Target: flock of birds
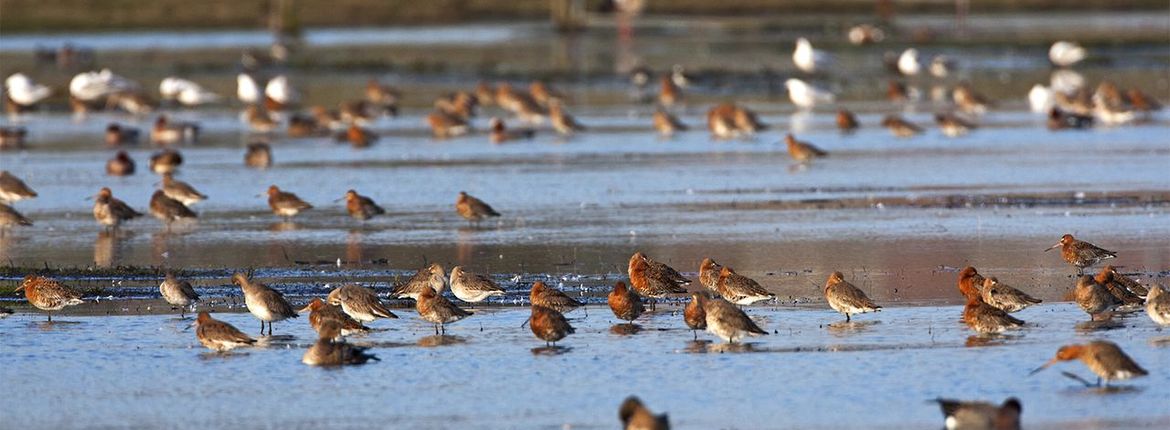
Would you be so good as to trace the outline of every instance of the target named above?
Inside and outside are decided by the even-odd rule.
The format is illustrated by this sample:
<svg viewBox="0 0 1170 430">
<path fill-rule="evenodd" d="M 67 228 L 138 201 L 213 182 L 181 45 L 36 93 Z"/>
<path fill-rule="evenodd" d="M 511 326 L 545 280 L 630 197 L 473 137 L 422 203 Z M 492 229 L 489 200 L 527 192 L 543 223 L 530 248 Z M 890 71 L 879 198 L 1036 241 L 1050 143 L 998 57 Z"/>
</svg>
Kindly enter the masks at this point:
<svg viewBox="0 0 1170 430">
<path fill-rule="evenodd" d="M 231 280 L 242 289 L 247 310 L 261 322 L 261 335 L 272 335 L 272 324 L 304 314 L 320 338 L 301 356 L 304 364 L 325 366 L 359 364 L 378 359 L 366 349 L 346 342 L 344 338 L 371 330 L 365 323 L 396 317 L 373 289 L 347 284 L 297 310 L 278 290 L 238 273 Z M 296 111 L 300 96 L 286 75 L 277 75 L 261 85 L 254 75 L 243 73 L 237 79 L 237 99 L 246 106 L 240 118 L 253 131 L 271 134 L 283 126 L 292 137 L 333 135 L 357 148 L 371 145 L 378 135 L 364 127 L 380 115 L 397 115 L 399 91 L 371 79 L 361 100 L 343 102 L 335 111 L 318 105 L 305 112 Z M 1087 57 L 1084 49 L 1071 42 L 1056 42 L 1049 51 L 1049 60 L 1058 68 L 1051 86 L 1037 85 L 1027 96 L 1033 111 L 1048 113 L 1050 129 L 1089 128 L 1094 122 L 1120 124 L 1143 120 L 1160 107 L 1154 99 L 1136 89 L 1125 91 L 1106 81 L 1090 92 L 1079 74 L 1066 69 Z M 425 120 L 437 139 L 472 134 L 472 121 L 481 106 L 495 105 L 531 127 L 547 121 L 557 133 L 568 136 L 587 129 L 566 111 L 566 96 L 538 80 L 524 92 L 507 83 L 479 83 L 475 89 L 440 96 Z M 1095 276 L 1082 275 L 1083 269 L 1117 255 L 1066 234 L 1057 245 L 1066 261 L 1079 269 L 1074 299 L 1095 320 L 1143 307 L 1157 324 L 1170 326 L 1170 296 L 1158 285 L 1146 287 L 1106 266 Z M 707 258 L 699 265 L 698 280 L 706 290 L 691 293 L 682 321 L 693 331 L 705 330 L 730 343 L 767 333 L 741 307 L 776 297 L 755 281 Z M 445 332 L 446 326 L 473 315 L 443 295 L 447 288 L 461 302 L 474 303 L 506 293 L 491 277 L 453 267 L 449 274 L 433 263 L 390 292 L 391 298 L 412 299 L 419 318 L 433 324 L 437 335 Z M 149 202 L 149 212 L 169 227 L 173 221 L 198 217 L 191 207 L 208 197 L 192 186 L 173 177 L 184 158 L 171 146 L 199 141 L 199 124 L 172 120 L 159 114 L 148 134 L 150 142 L 165 147 L 151 157 L 149 168 L 163 178 Z M 1041 301 L 969 266 L 960 273 L 958 287 L 966 302 L 961 320 L 980 335 L 1006 332 L 1026 325 L 1012 314 Z M 658 299 L 686 294 L 691 280 L 671 267 L 638 252 L 628 262 L 629 284 L 617 281 L 606 300 L 616 318 L 633 323 Z M 136 82 L 107 70 L 77 74 L 69 84 L 70 107 L 79 115 L 114 106 L 136 115 L 150 115 L 160 108 Z M 565 314 L 585 304 L 538 281 L 530 290 L 531 315 L 527 323 L 534 335 L 551 347 L 575 331 Z M 1113 342 L 1094 341 L 1060 348 L 1053 359 L 1035 371 L 1061 361 L 1080 360 L 1105 383 L 1148 374 Z M 1018 428 L 1022 404 L 1014 397 L 999 405 L 938 399 L 950 428 Z M 953 110 L 935 115 L 943 134 L 954 137 L 969 132 L 992 103 L 968 84 L 960 83 L 949 92 Z M 684 102 L 688 78 L 680 68 L 659 78 L 653 128 L 666 137 L 689 128 L 670 111 Z M 713 137 L 724 139 L 749 136 L 768 128 L 750 108 L 723 102 L 707 111 L 707 128 Z M 84 302 L 79 291 L 47 277 L 28 274 L 18 288 L 32 305 L 49 313 Z M 203 311 L 195 319 L 197 341 L 218 353 L 256 344 L 258 340 Z M 882 309 L 836 271 L 829 276 L 822 291 L 829 306 L 850 321 L 852 316 Z M 34 110 L 53 90 L 18 72 L 5 80 L 5 106 L 13 116 Z M 0 183 L 0 235 L 11 226 L 30 226 L 33 222 L 9 205 L 38 194 L 13 174 L 3 170 Z M 167 102 L 189 107 L 222 102 L 222 97 L 189 80 L 170 76 L 159 84 L 159 95 Z M 952 73 L 954 62 L 940 55 L 924 66 L 915 48 L 889 57 L 890 69 L 907 78 L 927 73 L 940 78 Z M 101 188 L 94 199 L 93 216 L 100 225 L 112 229 L 142 214 L 114 196 L 110 188 Z M 791 100 L 800 110 L 835 103 L 835 94 L 795 76 L 784 83 Z M 634 396 L 623 402 L 618 415 L 627 429 L 669 428 L 665 415 L 654 415 Z M 822 74 L 833 66 L 834 57 L 799 38 L 791 58 L 799 70 L 810 75 Z M 184 310 L 200 300 L 193 285 L 168 273 L 159 288 L 163 300 Z M 314 206 L 273 184 L 266 193 L 272 213 L 287 220 Z M 472 224 L 501 214 L 481 200 L 460 191 L 455 211 Z M 344 197 L 349 215 L 362 221 L 386 212 L 375 201 L 350 189 Z M 489 120 L 489 140 L 496 144 L 534 137 L 534 128 L 511 129 L 498 117 Z M 104 142 L 113 147 L 139 142 L 141 131 L 126 124 L 108 124 Z M 828 153 L 788 133 L 785 139 L 790 155 L 803 164 Z M 266 168 L 272 165 L 271 147 L 265 142 L 249 143 L 244 159 L 248 167 Z M 897 138 L 922 134 L 923 128 L 893 114 L 881 121 Z M 19 126 L 0 127 L 0 149 L 24 148 L 27 130 Z M 121 150 L 105 166 L 109 176 L 134 175 L 136 162 Z M 890 80 L 886 97 L 898 103 L 920 97 L 902 82 Z M 848 133 L 860 127 L 855 115 L 843 108 L 837 110 L 837 126 Z M 651 74 L 639 68 L 630 78 L 639 89 L 649 85 Z"/>
</svg>

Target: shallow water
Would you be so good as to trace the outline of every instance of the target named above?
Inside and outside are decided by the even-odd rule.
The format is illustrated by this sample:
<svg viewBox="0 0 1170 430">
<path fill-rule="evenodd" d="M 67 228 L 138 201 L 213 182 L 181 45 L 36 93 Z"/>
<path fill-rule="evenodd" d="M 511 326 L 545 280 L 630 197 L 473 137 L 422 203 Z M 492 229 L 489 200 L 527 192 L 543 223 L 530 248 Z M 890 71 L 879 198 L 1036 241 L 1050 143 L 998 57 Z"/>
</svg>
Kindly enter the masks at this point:
<svg viewBox="0 0 1170 430">
<path fill-rule="evenodd" d="M 1125 329 L 1082 333 L 1074 327 L 1087 317 L 1067 302 L 1025 310 L 1019 314 L 1031 327 L 980 347 L 958 321 L 961 307 L 892 307 L 843 325 L 840 316 L 824 308 L 754 307 L 748 310 L 770 333 L 738 347 L 723 347 L 704 332 L 696 343 L 673 307 L 637 321 L 642 329 L 633 335 L 616 334 L 609 309 L 595 306 L 569 314 L 577 331 L 550 352 L 521 325 L 528 313 L 518 308 L 489 309 L 451 326 L 441 340 L 411 311 L 399 311 L 400 320 L 383 320 L 371 325 L 380 330 L 349 341 L 371 347 L 382 361 L 344 369 L 316 369 L 298 363 L 314 336 L 303 319 L 279 323 L 267 346 L 217 356 L 199 346 L 192 331 L 172 316 L 59 317 L 49 326 L 40 314 L 21 314 L 0 320 L 5 361 L 2 372 L 7 387 L 20 387 L 21 407 L 6 411 L 5 424 L 16 427 L 139 427 L 193 428 L 230 425 L 268 427 L 329 425 L 345 427 L 478 428 L 613 428 L 618 404 L 627 394 L 638 394 L 654 411 L 666 411 L 677 428 L 931 428 L 941 423 L 941 413 L 929 400 L 940 396 L 999 401 L 1013 395 L 1024 404 L 1023 423 L 1029 428 L 1164 428 L 1170 421 L 1162 402 L 1170 393 L 1170 376 L 1159 365 L 1170 360 L 1170 347 L 1152 341 L 1168 337 L 1142 314 L 1122 319 Z M 1115 393 L 1085 388 L 1059 374 L 1063 369 L 1088 378 L 1092 375 L 1081 364 L 1067 363 L 1028 378 L 1026 373 L 1050 358 L 1061 344 L 1101 338 L 1115 341 L 1152 375 L 1118 384 Z M 216 314 L 220 318 L 254 334 L 256 320 L 248 314 Z M 56 408 L 64 400 L 81 414 L 59 414 Z"/>
</svg>

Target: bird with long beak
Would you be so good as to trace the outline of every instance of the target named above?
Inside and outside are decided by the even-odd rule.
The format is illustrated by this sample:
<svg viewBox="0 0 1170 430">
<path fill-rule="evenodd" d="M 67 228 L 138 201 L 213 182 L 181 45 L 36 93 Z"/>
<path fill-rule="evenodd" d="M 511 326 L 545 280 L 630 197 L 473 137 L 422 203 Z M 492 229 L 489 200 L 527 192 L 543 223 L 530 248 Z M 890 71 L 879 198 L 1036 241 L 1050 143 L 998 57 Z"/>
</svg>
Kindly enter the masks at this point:
<svg viewBox="0 0 1170 430">
<path fill-rule="evenodd" d="M 1119 346 L 1111 342 L 1102 340 L 1097 340 L 1082 344 L 1065 345 L 1059 348 L 1055 356 L 1045 364 L 1030 372 L 1029 376 L 1033 375 L 1058 362 L 1066 361 L 1079 360 L 1094 373 L 1098 375 L 1097 387 L 1102 386 L 1102 380 L 1107 387 L 1109 381 L 1129 379 L 1148 375 L 1147 371 L 1141 367 L 1131 358 L 1121 350 Z M 1065 373 L 1066 376 L 1074 377 L 1089 386 L 1087 382 L 1069 373 Z"/>
<path fill-rule="evenodd" d="M 1116 252 L 1110 251 L 1096 246 L 1088 242 L 1075 239 L 1072 234 L 1065 234 L 1058 243 L 1046 249 L 1045 252 L 1057 248 L 1061 248 L 1061 254 L 1064 260 L 1077 268 L 1077 275 L 1080 276 L 1084 274 L 1082 269 L 1096 264 L 1106 259 L 1116 258 Z"/>
</svg>

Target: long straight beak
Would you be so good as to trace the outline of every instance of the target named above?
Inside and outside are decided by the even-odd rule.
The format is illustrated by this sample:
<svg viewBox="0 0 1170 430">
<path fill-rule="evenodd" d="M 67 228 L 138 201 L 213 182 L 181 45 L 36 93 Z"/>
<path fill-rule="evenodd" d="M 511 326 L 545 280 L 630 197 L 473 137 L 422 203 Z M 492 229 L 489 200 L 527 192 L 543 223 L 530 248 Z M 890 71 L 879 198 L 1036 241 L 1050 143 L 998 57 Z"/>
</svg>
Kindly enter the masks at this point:
<svg viewBox="0 0 1170 430">
<path fill-rule="evenodd" d="M 339 202 L 345 199 L 345 197 L 340 197 L 342 198 L 338 198 L 331 201 L 333 202 Z"/>
<path fill-rule="evenodd" d="M 1060 243 L 1058 243 L 1046 249 L 1045 248 L 1045 252 L 1059 247 L 1063 244 Z"/>
<path fill-rule="evenodd" d="M 526 327 L 529 322 L 530 322 L 531 318 L 531 317 L 532 316 L 528 317 L 520 327 L 522 328 Z"/>
<path fill-rule="evenodd" d="M 1027 376 L 1031 376 L 1047 368 L 1053 364 L 1057 362 L 1055 359 L 1049 361 L 1043 365 L 1031 371 Z"/>
<path fill-rule="evenodd" d="M 19 287 L 12 291 L 15 293 L 16 292 L 22 291 L 25 287 L 24 285 L 20 285 Z"/>
<path fill-rule="evenodd" d="M 95 197 L 93 196 L 89 196 L 87 197 L 86 197 L 82 200 L 87 201 L 94 200 Z"/>
<path fill-rule="evenodd" d="M 185 332 L 189 330 L 197 324 L 196 322 L 192 322 L 185 326 L 186 327 L 182 330 Z"/>
<path fill-rule="evenodd" d="M 301 313 L 310 312 L 311 310 L 310 306 L 306 306 L 303 308 L 298 310 L 297 313 Z"/>
</svg>

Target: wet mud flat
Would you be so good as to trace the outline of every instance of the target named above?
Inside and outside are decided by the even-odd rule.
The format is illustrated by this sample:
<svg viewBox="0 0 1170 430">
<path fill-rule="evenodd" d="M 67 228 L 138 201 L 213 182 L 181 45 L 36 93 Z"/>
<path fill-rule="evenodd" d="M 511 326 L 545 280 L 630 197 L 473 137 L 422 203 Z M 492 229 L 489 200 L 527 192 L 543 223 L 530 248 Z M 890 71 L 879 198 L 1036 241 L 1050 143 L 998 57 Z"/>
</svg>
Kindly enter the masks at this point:
<svg viewBox="0 0 1170 430">
<path fill-rule="evenodd" d="M 377 321 L 371 334 L 349 338 L 349 342 L 370 347 L 383 361 L 342 369 L 320 369 L 302 365 L 299 358 L 316 337 L 302 318 L 276 324 L 276 335 L 262 339 L 261 346 L 218 355 L 199 347 L 188 321 L 171 315 L 59 316 L 49 325 L 41 314 L 22 313 L 0 320 L 7 363 L 2 376 L 8 386 L 21 388 L 22 406 L 5 413 L 6 424 L 27 428 L 114 426 L 185 428 L 229 425 L 448 428 L 613 428 L 619 403 L 628 394 L 637 394 L 654 410 L 667 412 L 677 428 L 936 428 L 942 416 L 930 400 L 940 396 L 995 401 L 1016 395 L 1024 404 L 1023 424 L 1030 428 L 1165 428 L 1170 422 L 1162 401 L 1170 392 L 1170 377 L 1159 366 L 1170 359 L 1167 335 L 1141 314 L 1119 317 L 1115 330 L 1084 324 L 1088 317 L 1071 303 L 1043 304 L 1016 314 L 1029 322 L 1027 328 L 1003 337 L 977 338 L 959 322 L 961 306 L 889 306 L 879 313 L 859 316 L 850 324 L 824 306 L 753 306 L 746 309 L 770 334 L 731 347 L 702 332 L 697 339 L 684 327 L 679 307 L 663 305 L 631 327 L 616 320 L 604 306 L 592 305 L 567 314 L 578 331 L 551 349 L 520 327 L 528 313 L 525 309 L 482 307 L 439 337 L 410 310 L 396 310 L 401 319 Z M 1094 339 L 1111 339 L 1151 372 L 1151 376 L 1118 384 L 1108 390 L 1085 387 L 1059 374 L 1064 369 L 1090 379 L 1090 373 L 1078 363 L 1068 363 L 1030 377 L 1026 373 L 1051 357 L 1060 345 Z M 221 313 L 216 316 L 254 335 L 256 319 L 245 313 Z M 55 399 L 68 398 L 75 414 L 54 413 Z"/>
</svg>

